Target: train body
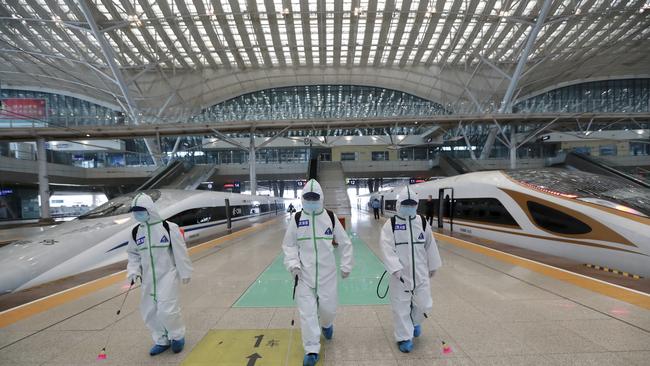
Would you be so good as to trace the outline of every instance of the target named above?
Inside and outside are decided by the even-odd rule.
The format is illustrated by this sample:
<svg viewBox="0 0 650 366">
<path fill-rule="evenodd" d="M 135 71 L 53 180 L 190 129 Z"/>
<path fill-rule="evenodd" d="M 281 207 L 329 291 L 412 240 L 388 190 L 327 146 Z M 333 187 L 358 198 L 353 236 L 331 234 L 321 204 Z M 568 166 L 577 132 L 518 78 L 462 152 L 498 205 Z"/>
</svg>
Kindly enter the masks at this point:
<svg viewBox="0 0 650 366">
<path fill-rule="evenodd" d="M 615 179 L 588 173 L 551 168 L 547 169 L 475 172 L 410 186 L 419 196 L 418 213 L 425 214 L 427 197 L 432 195 L 433 217 L 433 227 L 445 229 L 565 258 L 584 264 L 594 264 L 646 277 L 650 276 L 650 190 Z M 383 215 L 390 216 L 396 214 L 395 189 L 358 197 L 357 208 L 370 211 L 369 200 L 375 197 L 381 201 Z"/>
<path fill-rule="evenodd" d="M 132 229 L 138 224 L 128 211 L 135 193 L 118 197 L 75 219 L 61 224 L 36 235 L 8 244 L 0 249 L 0 294 L 21 290 L 126 260 L 126 247 L 131 235 Z M 255 196 L 221 192 L 201 191 L 171 190 L 162 189 L 146 191 L 154 200 L 157 208 L 162 217 L 179 225 L 184 232 L 186 241 L 191 244 L 205 240 L 230 230 L 235 230 L 248 224 L 265 220 L 269 216 L 284 215 L 286 211 L 284 199 L 275 197 Z"/>
</svg>

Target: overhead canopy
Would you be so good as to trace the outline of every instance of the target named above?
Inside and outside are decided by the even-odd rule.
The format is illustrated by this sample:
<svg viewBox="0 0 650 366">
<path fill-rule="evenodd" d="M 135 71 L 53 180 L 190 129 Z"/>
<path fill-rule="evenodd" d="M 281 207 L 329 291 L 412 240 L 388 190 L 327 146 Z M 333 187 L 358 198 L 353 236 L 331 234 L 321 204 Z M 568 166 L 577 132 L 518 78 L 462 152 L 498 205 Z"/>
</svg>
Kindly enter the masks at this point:
<svg viewBox="0 0 650 366">
<path fill-rule="evenodd" d="M 0 3 L 0 78 L 4 84 L 68 91 L 117 105 L 152 122 L 174 122 L 168 116 L 191 115 L 217 103 L 243 94 L 273 87 L 329 84 L 374 86 L 402 91 L 452 108 L 457 113 L 482 112 L 502 99 L 530 32 L 546 1 L 550 1 L 550 8 L 532 48 L 515 95 L 523 96 L 567 81 L 617 77 L 647 76 L 650 62 L 650 10 L 644 0 L 592 0 L 576 1 L 554 0 L 521 1 L 513 0 L 455 0 L 437 1 L 383 0 L 377 1 L 273 0 L 97 0 L 87 1 L 90 19 L 76 0 L 19 0 Z M 112 52 L 107 54 L 91 29 L 94 22 Z M 121 74 L 126 92 L 121 88 L 116 72 Z M 114 53 L 115 69 L 106 61 Z"/>
</svg>

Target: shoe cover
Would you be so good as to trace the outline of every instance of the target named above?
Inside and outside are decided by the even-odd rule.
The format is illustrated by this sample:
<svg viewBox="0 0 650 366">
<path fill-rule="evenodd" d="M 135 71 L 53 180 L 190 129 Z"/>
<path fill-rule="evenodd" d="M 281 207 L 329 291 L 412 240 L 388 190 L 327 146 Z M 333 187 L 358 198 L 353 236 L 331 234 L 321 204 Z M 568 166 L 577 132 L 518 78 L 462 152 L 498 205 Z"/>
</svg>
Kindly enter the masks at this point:
<svg viewBox="0 0 650 366">
<path fill-rule="evenodd" d="M 185 343 L 185 339 L 183 338 L 182 338 L 178 340 L 172 340 L 171 346 L 172 350 L 174 353 L 178 353 L 182 351 L 184 347 Z"/>
<path fill-rule="evenodd" d="M 407 341 L 402 341 L 398 342 L 398 346 L 400 351 L 404 353 L 409 353 L 413 348 L 413 344 L 412 340 L 405 340 Z"/>
<path fill-rule="evenodd" d="M 333 325 L 329 326 L 331 327 L 326 328 L 322 328 L 322 330 L 323 334 L 326 339 L 331 340 L 333 336 Z"/>
<path fill-rule="evenodd" d="M 165 351 L 170 348 L 170 345 L 161 345 L 155 344 L 150 350 L 150 355 L 153 356 L 157 355 Z"/>
<path fill-rule="evenodd" d="M 304 356 L 303 362 L 303 366 L 315 366 L 319 359 L 319 355 L 316 353 L 309 353 Z"/>
<path fill-rule="evenodd" d="M 419 325 L 415 325 L 414 327 L 413 336 L 415 337 L 419 337 L 421 334 L 421 326 Z"/>
</svg>

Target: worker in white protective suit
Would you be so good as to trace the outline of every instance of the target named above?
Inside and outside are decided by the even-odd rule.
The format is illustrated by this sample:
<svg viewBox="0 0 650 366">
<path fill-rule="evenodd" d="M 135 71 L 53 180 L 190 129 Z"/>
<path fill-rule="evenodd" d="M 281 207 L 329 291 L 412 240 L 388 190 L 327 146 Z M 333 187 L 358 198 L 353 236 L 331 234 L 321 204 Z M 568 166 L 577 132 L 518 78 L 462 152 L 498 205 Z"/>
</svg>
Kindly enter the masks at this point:
<svg viewBox="0 0 650 366">
<path fill-rule="evenodd" d="M 338 302 L 337 291 L 336 264 L 333 241 L 337 241 L 340 252 L 340 262 L 341 278 L 348 278 L 353 266 L 353 249 L 352 244 L 344 229 L 334 213 L 323 208 L 323 195 L 321 187 L 317 181 L 312 179 L 304 185 L 302 199 L 302 211 L 296 213 L 290 222 L 283 241 L 284 263 L 287 269 L 298 282 L 295 295 L 300 314 L 303 346 L 305 353 L 303 365 L 308 366 L 315 365 L 319 358 L 321 329 L 326 340 L 332 338 L 334 329 L 333 324 Z"/>
<path fill-rule="evenodd" d="M 394 336 L 401 352 L 408 353 L 413 349 L 413 338 L 421 335 L 421 324 L 425 317 L 432 307 L 430 280 L 442 263 L 437 246 L 430 227 L 423 216 L 417 214 L 418 195 L 407 186 L 398 191 L 397 200 L 397 214 L 383 225 L 380 236 L 380 246 L 386 271 L 391 274 L 389 287 L 394 323 Z"/>
<path fill-rule="evenodd" d="M 142 280 L 140 309 L 144 322 L 151 332 L 155 343 L 150 352 L 151 356 L 158 355 L 171 347 L 174 353 L 180 353 L 184 346 L 185 327 L 181 317 L 179 302 L 179 280 L 184 284 L 189 284 L 192 274 L 192 266 L 187 250 L 185 241 L 178 225 L 163 220 L 160 216 L 151 197 L 144 193 L 139 193 L 134 197 L 131 207 L 131 211 L 134 217 L 140 224 L 133 229 L 132 237 L 127 246 L 128 259 L 127 272 L 129 282 L 133 284 L 138 277 Z"/>
</svg>

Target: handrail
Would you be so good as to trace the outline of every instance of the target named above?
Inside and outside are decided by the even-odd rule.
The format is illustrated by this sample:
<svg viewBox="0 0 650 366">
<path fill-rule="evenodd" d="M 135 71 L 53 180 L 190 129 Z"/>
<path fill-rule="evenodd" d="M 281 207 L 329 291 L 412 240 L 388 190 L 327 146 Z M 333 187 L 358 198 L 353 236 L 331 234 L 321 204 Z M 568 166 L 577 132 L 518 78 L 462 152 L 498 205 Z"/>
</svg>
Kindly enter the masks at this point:
<svg viewBox="0 0 650 366">
<path fill-rule="evenodd" d="M 599 159 L 580 153 L 575 152 L 571 152 L 567 155 L 566 164 L 570 164 L 571 158 L 576 158 L 591 165 L 595 166 L 593 173 L 603 174 L 616 177 L 621 178 L 645 188 L 650 188 L 650 184 L 644 181 L 634 177 L 607 164 Z"/>
</svg>

